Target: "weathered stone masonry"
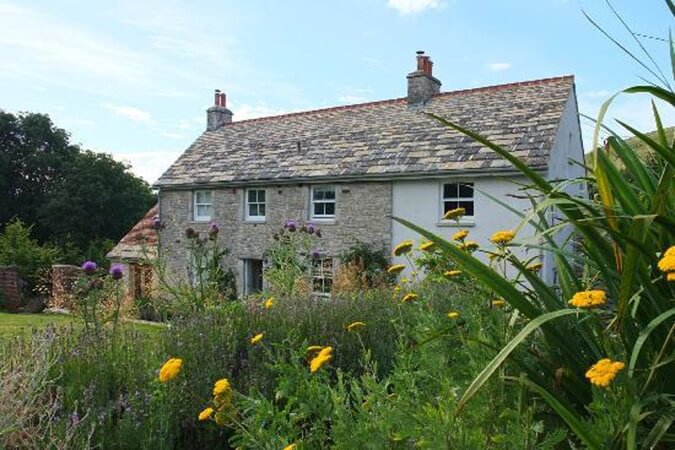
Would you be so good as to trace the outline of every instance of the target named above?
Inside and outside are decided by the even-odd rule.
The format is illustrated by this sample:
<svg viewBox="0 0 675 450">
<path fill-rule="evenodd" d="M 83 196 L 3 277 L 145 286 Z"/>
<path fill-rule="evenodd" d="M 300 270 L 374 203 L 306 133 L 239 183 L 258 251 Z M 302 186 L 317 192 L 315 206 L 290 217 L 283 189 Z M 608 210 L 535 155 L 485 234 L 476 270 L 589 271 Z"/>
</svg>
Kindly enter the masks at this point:
<svg viewBox="0 0 675 450">
<path fill-rule="evenodd" d="M 336 218 L 332 221 L 313 221 L 309 219 L 310 185 L 302 184 L 251 186 L 257 188 L 266 188 L 266 221 L 262 223 L 245 222 L 244 217 L 244 187 L 218 188 L 212 190 L 213 215 L 212 221 L 220 226 L 220 240 L 231 250 L 223 262 L 225 267 L 238 271 L 240 259 L 249 258 L 260 259 L 274 234 L 289 219 L 314 222 L 322 229 L 323 235 L 319 249 L 329 257 L 336 257 L 358 240 L 372 243 L 389 251 L 391 240 L 391 228 L 392 188 L 390 182 L 336 183 Z M 165 259 L 168 271 L 178 279 L 187 280 L 189 264 L 185 229 L 191 227 L 203 234 L 207 232 L 210 223 L 193 221 L 192 190 L 164 189 L 160 190 L 160 216 L 166 228 L 162 231 L 160 239 L 160 256 Z M 239 283 L 241 274 L 237 273 Z"/>
</svg>

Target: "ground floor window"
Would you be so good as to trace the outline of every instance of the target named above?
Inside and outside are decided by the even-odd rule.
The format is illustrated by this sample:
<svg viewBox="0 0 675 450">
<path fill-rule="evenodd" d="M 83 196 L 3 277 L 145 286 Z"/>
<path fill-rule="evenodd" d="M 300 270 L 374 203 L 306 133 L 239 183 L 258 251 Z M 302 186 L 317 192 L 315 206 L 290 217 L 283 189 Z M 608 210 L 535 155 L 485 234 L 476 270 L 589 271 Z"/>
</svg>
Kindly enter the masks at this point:
<svg viewBox="0 0 675 450">
<path fill-rule="evenodd" d="M 319 296 L 328 297 L 331 293 L 333 281 L 333 258 L 315 258 L 312 263 L 312 271 L 311 276 L 312 280 L 313 292 Z"/>
<path fill-rule="evenodd" d="M 242 293 L 245 295 L 250 295 L 262 291 L 263 287 L 263 261 L 260 259 L 243 259 L 243 274 Z"/>
</svg>

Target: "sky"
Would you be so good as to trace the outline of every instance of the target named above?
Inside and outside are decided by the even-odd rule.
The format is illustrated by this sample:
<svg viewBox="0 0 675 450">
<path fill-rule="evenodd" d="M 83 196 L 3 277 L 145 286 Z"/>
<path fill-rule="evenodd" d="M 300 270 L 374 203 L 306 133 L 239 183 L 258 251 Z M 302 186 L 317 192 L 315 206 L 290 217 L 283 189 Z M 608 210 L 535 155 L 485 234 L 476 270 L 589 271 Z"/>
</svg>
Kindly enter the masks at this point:
<svg viewBox="0 0 675 450">
<path fill-rule="evenodd" d="M 415 51 L 424 49 L 434 62 L 434 73 L 446 91 L 571 74 L 575 75 L 580 112 L 595 118 L 602 103 L 613 94 L 631 85 L 644 84 L 640 77 L 653 77 L 614 45 L 584 17 L 582 10 L 632 49 L 639 49 L 604 0 L 348 0 L 228 1 L 184 0 L 61 1 L 0 0 L 0 109 L 14 113 L 36 112 L 49 114 L 56 125 L 69 131 L 72 141 L 88 149 L 107 153 L 131 165 L 131 171 L 152 183 L 206 129 L 206 110 L 213 102 L 213 89 L 223 89 L 235 120 L 406 96 L 406 74 L 415 69 Z M 652 37 L 641 40 L 668 77 L 671 73 L 667 42 L 653 38 L 667 38 L 672 19 L 663 0 L 614 0 L 612 4 L 635 32 Z M 622 94 L 611 104 L 609 118 L 619 118 L 643 130 L 654 129 L 649 97 Z M 582 118 L 585 148 L 590 148 L 592 123 Z M 673 109 L 659 105 L 665 124 L 675 124 Z"/>
</svg>

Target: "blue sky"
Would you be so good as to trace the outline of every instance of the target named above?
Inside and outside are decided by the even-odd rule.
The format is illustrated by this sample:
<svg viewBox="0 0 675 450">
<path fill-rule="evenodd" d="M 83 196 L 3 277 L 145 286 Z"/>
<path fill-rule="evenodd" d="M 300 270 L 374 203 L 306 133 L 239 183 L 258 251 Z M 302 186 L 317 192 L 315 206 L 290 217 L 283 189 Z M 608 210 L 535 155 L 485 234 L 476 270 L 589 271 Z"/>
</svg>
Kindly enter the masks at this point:
<svg viewBox="0 0 675 450">
<path fill-rule="evenodd" d="M 630 41 L 603 0 L 496 0 L 480 2 L 469 0 L 216 1 L 137 0 L 113 2 L 0 0 L 0 108 L 13 112 L 26 111 L 48 113 L 57 125 L 70 131 L 74 142 L 93 150 L 106 152 L 131 164 L 133 171 L 151 183 L 203 131 L 214 88 L 224 89 L 235 120 L 307 109 L 405 96 L 406 74 L 415 68 L 415 50 L 424 49 L 434 62 L 434 75 L 443 82 L 443 91 L 569 74 L 575 74 L 581 112 L 594 116 L 602 102 L 613 93 L 638 82 L 644 73 L 585 20 L 582 8 L 621 40 Z M 662 0 L 612 2 L 637 32 L 664 38 L 673 22 Z M 652 129 L 648 98 L 624 95 L 610 111 L 641 129 Z M 668 75 L 668 44 L 652 38 L 644 41 Z M 662 106 L 666 123 L 675 123 L 673 111 Z M 590 145 L 587 127 L 585 146 Z"/>
</svg>

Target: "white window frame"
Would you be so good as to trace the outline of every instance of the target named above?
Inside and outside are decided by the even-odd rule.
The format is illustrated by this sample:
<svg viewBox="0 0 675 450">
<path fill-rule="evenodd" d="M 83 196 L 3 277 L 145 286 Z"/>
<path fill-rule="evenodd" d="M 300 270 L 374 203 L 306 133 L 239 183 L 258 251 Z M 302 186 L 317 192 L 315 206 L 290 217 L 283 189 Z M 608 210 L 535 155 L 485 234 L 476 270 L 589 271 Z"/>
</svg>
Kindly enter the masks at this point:
<svg viewBox="0 0 675 450">
<path fill-rule="evenodd" d="M 330 257 L 322 256 L 312 260 L 311 270 L 310 274 L 313 294 L 318 297 L 330 298 L 334 280 L 335 259 Z M 319 281 L 323 287 L 320 291 L 315 290 L 315 281 Z M 329 261 L 330 267 L 328 270 L 325 265 Z"/>
<path fill-rule="evenodd" d="M 196 222 L 208 222 L 212 220 L 213 212 L 213 190 L 195 190 L 193 193 L 193 220 Z M 210 209 L 210 215 L 199 215 L 199 206 L 208 206 Z M 209 201 L 198 202 L 198 198 L 200 193 L 208 194 Z"/>
<path fill-rule="evenodd" d="M 452 219 L 447 220 L 443 218 L 445 214 L 445 202 L 471 202 L 473 205 L 473 215 L 465 215 L 460 219 L 459 223 L 464 224 L 468 223 L 471 224 L 475 222 L 476 208 L 475 183 L 472 181 L 462 181 L 452 180 L 450 181 L 445 181 L 440 183 L 440 211 L 441 221 L 445 223 L 453 223 L 456 221 Z M 457 197 L 445 197 L 445 185 L 457 185 Z M 464 197 L 460 195 L 459 190 L 460 185 L 471 185 L 473 195 L 470 197 Z"/>
<path fill-rule="evenodd" d="M 336 218 L 337 206 L 337 188 L 333 185 L 314 185 L 310 187 L 310 218 L 316 220 L 333 220 Z M 315 190 L 320 189 L 325 189 L 327 188 L 332 189 L 334 194 L 334 199 L 323 199 L 317 200 L 313 197 L 315 197 Z M 334 214 L 315 214 L 315 204 L 333 204 Z"/>
<path fill-rule="evenodd" d="M 266 189 L 262 188 L 246 188 L 245 191 L 244 208 L 245 206 L 245 220 L 253 222 L 264 222 L 266 219 L 267 205 L 266 207 L 267 193 Z M 259 213 L 259 205 L 263 205 L 265 209 L 265 215 L 250 215 L 250 211 L 249 206 L 256 205 Z M 256 202 L 249 202 L 249 192 L 253 192 L 256 191 Z M 264 194 L 265 200 L 261 202 L 259 199 L 259 193 L 261 190 Z"/>
</svg>

